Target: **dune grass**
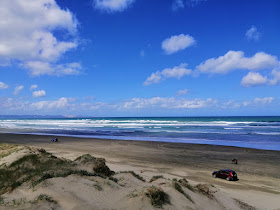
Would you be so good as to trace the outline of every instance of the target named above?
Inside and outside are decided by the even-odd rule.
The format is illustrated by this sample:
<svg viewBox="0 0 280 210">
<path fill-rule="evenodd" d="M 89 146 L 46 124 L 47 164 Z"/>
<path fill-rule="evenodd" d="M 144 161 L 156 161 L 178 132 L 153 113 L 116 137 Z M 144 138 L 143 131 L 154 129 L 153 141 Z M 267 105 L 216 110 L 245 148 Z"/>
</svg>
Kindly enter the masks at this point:
<svg viewBox="0 0 280 210">
<path fill-rule="evenodd" d="M 40 194 L 40 195 L 36 197 L 32 203 L 35 203 L 41 201 L 45 201 L 50 202 L 55 204 L 59 203 L 50 196 L 46 194 Z"/>
<path fill-rule="evenodd" d="M 9 155 L 14 152 L 16 152 L 22 150 L 23 148 L 17 145 L 4 143 L 0 143 L 0 159 Z"/>
<path fill-rule="evenodd" d="M 113 181 L 117 182 L 117 179 L 110 176 L 108 176 L 115 173 L 106 166 L 104 159 L 100 159 L 92 157 L 86 156 L 89 160 L 90 159 L 93 167 L 93 171 L 91 172 L 76 169 L 77 164 L 85 164 L 78 161 L 71 161 L 63 159 L 58 158 L 47 152 L 42 150 L 38 150 L 38 152 L 31 154 L 26 155 L 19 159 L 15 161 L 8 167 L 0 168 L 0 195 L 6 192 L 10 192 L 24 183 L 29 183 L 33 187 L 45 180 L 56 177 L 66 177 L 73 174 L 81 176 L 99 176 L 106 179 L 110 179 Z M 79 160 L 84 160 L 82 156 Z"/>
<path fill-rule="evenodd" d="M 131 174 L 138 179 L 144 182 L 146 182 L 146 181 L 143 177 L 138 174 L 137 174 L 133 171 L 121 171 L 118 173 L 130 173 Z"/>
<path fill-rule="evenodd" d="M 160 208 L 164 205 L 166 204 L 170 204 L 170 200 L 169 195 L 165 193 L 162 189 L 154 186 L 147 188 L 145 192 L 145 195 L 149 198 L 152 205 L 158 208 Z"/>
<path fill-rule="evenodd" d="M 186 193 L 185 192 L 179 182 L 175 181 L 173 181 L 173 186 L 176 190 L 182 194 L 189 200 L 190 200 L 193 204 L 194 202 L 190 196 Z"/>
<path fill-rule="evenodd" d="M 161 175 L 155 175 L 157 176 L 153 176 L 150 180 L 149 182 L 152 183 L 152 182 L 158 180 L 156 179 L 165 178 Z"/>
</svg>

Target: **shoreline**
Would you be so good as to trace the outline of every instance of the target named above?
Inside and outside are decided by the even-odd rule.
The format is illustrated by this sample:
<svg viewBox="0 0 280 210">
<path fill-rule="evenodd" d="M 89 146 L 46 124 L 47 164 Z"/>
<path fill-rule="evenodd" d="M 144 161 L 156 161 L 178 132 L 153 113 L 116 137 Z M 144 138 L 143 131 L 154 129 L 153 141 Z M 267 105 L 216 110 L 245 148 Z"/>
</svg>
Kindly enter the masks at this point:
<svg viewBox="0 0 280 210">
<path fill-rule="evenodd" d="M 130 141 L 135 142 L 133 141 L 142 142 L 154 142 L 167 143 L 182 144 L 203 145 L 209 145 L 225 147 L 232 147 L 248 149 L 253 149 L 265 151 L 280 151 L 280 149 L 278 148 L 271 148 L 274 146 L 269 145 L 269 146 L 266 144 L 261 146 L 265 146 L 268 148 L 260 148 L 261 145 L 257 144 L 259 146 L 251 146 L 253 145 L 257 145 L 253 143 L 241 143 L 245 146 L 233 144 L 232 145 L 233 141 L 228 142 L 223 140 L 215 140 L 193 139 L 180 139 L 172 140 L 172 138 L 166 138 L 162 140 L 159 140 L 158 137 L 152 138 L 154 137 L 139 137 L 111 136 L 100 136 L 78 135 L 62 134 L 40 133 L 30 133 L 14 131 L 7 132 L 2 130 L 1 132 L 0 130 L 0 135 L 3 134 L 27 135 L 42 136 L 57 137 L 74 138 L 88 140 L 92 139 L 93 140 L 100 140 L 121 141 Z M 211 143 L 203 143 L 205 142 L 213 142 Z M 222 143 L 218 144 L 220 143 L 218 142 L 224 142 Z M 240 141 L 235 141 L 239 142 L 240 145 Z"/>
</svg>

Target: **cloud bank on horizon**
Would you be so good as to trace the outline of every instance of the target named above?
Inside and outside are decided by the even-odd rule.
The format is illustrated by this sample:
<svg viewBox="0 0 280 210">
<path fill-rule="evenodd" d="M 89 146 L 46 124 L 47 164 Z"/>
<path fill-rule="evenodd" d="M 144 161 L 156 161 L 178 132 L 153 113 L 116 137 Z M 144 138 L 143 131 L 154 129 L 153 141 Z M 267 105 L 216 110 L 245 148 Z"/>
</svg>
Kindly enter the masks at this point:
<svg viewBox="0 0 280 210">
<path fill-rule="evenodd" d="M 71 3 L 58 0 L 2 0 L 0 4 L 0 95 L 2 114 L 25 113 L 54 114 L 64 112 L 85 115 L 128 115 L 139 114 L 138 109 L 149 115 L 154 113 L 184 115 L 184 110 L 200 110 L 211 107 L 219 114 L 219 109 L 230 110 L 235 109 L 234 114 L 245 114 L 252 106 L 256 113 L 264 107 L 277 107 L 279 103 L 278 90 L 280 79 L 280 55 L 272 39 L 280 36 L 280 30 L 273 28 L 271 22 L 275 7 L 280 8 L 280 3 L 266 4 L 267 8 L 262 21 L 257 18 L 248 20 L 244 19 L 240 11 L 240 17 L 228 16 L 228 23 L 223 23 L 221 14 L 214 10 L 222 5 L 226 8 L 237 6 L 240 2 L 228 1 L 218 5 L 208 0 L 172 0 L 164 2 L 159 6 L 157 1 L 146 2 L 137 0 L 98 0 L 88 1 L 88 4 L 80 4 L 78 0 Z M 251 11 L 257 14 L 265 7 L 261 1 L 257 1 Z M 263 113 L 280 114 L 277 110 Z M 230 25 L 230 31 L 223 30 Z M 205 8 L 211 8 L 206 13 Z M 244 8 L 251 5 L 244 4 Z M 238 90 L 231 94 L 232 90 Z"/>
</svg>

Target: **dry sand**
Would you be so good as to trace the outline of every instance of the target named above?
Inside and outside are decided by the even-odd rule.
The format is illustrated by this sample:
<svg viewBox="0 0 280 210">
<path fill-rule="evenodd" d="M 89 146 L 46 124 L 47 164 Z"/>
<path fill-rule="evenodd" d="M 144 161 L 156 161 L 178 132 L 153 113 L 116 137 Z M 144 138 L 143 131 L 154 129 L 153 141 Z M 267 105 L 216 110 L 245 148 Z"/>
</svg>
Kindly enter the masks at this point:
<svg viewBox="0 0 280 210">
<path fill-rule="evenodd" d="M 58 209 L 148 209 L 154 208 L 143 194 L 146 188 L 154 185 L 162 188 L 171 197 L 171 204 L 162 207 L 166 209 L 240 209 L 244 201 L 243 209 L 248 209 L 252 206 L 259 209 L 280 209 L 280 152 L 242 148 L 207 145 L 185 144 L 154 142 L 126 141 L 99 139 L 92 139 L 68 137 L 59 137 L 59 143 L 50 142 L 51 136 L 45 136 L 10 134 L 0 134 L 0 143 L 9 143 L 42 148 L 52 153 L 56 156 L 73 160 L 79 156 L 88 153 L 96 157 L 105 158 L 110 169 L 116 172 L 123 171 L 134 171 L 147 180 L 156 175 L 162 175 L 165 179 L 159 179 L 152 183 L 140 181 L 128 173 L 114 175 L 119 179 L 118 183 L 106 181 L 98 177 L 88 178 L 71 175 L 65 178 L 53 178 L 49 180 L 49 184 L 46 188 L 40 184 L 34 189 L 28 189 L 20 187 L 12 192 L 4 195 L 8 199 L 18 199 L 23 198 L 31 200 L 41 193 L 49 194 L 58 200 L 59 205 L 49 204 L 33 206 L 26 204 L 18 209 L 49 209 L 53 208 Z M 190 201 L 172 187 L 172 178 L 187 179 L 191 185 L 195 186 L 200 183 L 206 183 L 212 192 L 216 192 L 212 198 L 185 188 L 184 191 L 193 199 L 194 203 Z M 239 180 L 229 182 L 222 179 L 214 179 L 210 174 L 215 170 L 225 168 L 231 169 L 237 172 Z M 24 155 L 27 150 L 21 150 L 0 161 L 9 162 Z M 236 165 L 230 162 L 235 157 L 240 163 Z M 93 187 L 98 184 L 103 189 L 99 191 Z M 11 210 L 11 207 L 4 207 Z"/>
</svg>

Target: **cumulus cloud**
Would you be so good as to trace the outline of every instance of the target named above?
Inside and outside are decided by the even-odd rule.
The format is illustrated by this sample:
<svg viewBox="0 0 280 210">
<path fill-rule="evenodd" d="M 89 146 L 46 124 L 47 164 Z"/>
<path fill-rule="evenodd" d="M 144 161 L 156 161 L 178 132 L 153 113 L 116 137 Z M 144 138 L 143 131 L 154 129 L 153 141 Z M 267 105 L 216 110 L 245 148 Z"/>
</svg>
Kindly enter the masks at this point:
<svg viewBox="0 0 280 210">
<path fill-rule="evenodd" d="M 280 79 L 280 71 L 275 69 L 273 69 L 271 73 L 272 77 L 272 78 L 269 82 L 270 85 L 275 85 L 279 83 Z"/>
<path fill-rule="evenodd" d="M 135 0 L 94 0 L 93 3 L 95 8 L 103 11 L 110 12 L 119 12 L 123 11 L 129 7 L 130 6 L 131 6 L 134 1 Z"/>
<path fill-rule="evenodd" d="M 80 69 L 82 68 L 80 64 L 75 62 L 76 63 L 60 64 L 52 64 L 48 62 L 35 61 L 31 61 L 25 63 L 24 67 L 30 71 L 31 76 L 50 75 L 58 76 L 65 75 L 76 75 L 80 74 Z"/>
<path fill-rule="evenodd" d="M 30 90 L 33 90 L 38 88 L 38 85 L 31 85 L 30 88 Z"/>
<path fill-rule="evenodd" d="M 221 104 L 221 108 L 226 109 L 234 109 L 242 107 L 241 106 L 238 102 L 237 104 L 234 100 L 230 100 Z"/>
<path fill-rule="evenodd" d="M 2 82 L 0 82 L 0 89 L 7 89 L 8 87 L 8 85 Z"/>
<path fill-rule="evenodd" d="M 18 97 L 12 98 L 8 98 L 0 97 L 0 114 L 40 114 L 56 114 L 67 115 L 80 114 L 84 115 L 87 114 L 98 113 L 103 116 L 109 113 L 125 113 L 138 112 L 144 113 L 152 109 L 157 111 L 168 113 L 173 111 L 201 109 L 215 110 L 219 112 L 221 108 L 226 109 L 237 109 L 241 107 L 261 107 L 272 106 L 275 99 L 272 97 L 255 98 L 249 101 L 239 102 L 235 102 L 233 99 L 226 102 L 210 98 L 205 99 L 199 98 L 190 99 L 186 98 L 164 97 L 140 98 L 134 98 L 114 103 L 107 103 L 95 101 L 95 102 L 83 101 L 85 100 L 80 101 L 74 98 L 67 98 L 63 97 L 56 100 L 47 100 L 35 102 L 23 101 L 23 98 Z M 274 105 L 278 105 L 275 102 Z"/>
<path fill-rule="evenodd" d="M 14 95 L 18 95 L 24 88 L 24 86 L 20 85 L 22 86 L 19 86 L 15 87 L 14 91 Z"/>
<path fill-rule="evenodd" d="M 245 107 L 250 105 L 254 106 L 263 105 L 271 104 L 275 99 L 274 97 L 264 97 L 262 98 L 254 98 L 253 100 L 249 101 L 245 101 L 242 103 Z"/>
<path fill-rule="evenodd" d="M 192 36 L 188 35 L 180 34 L 181 35 L 176 35 L 172 36 L 169 38 L 165 39 L 162 43 L 162 48 L 167 55 L 172 54 L 181 50 L 183 50 L 195 44 L 196 41 L 195 40 Z"/>
<path fill-rule="evenodd" d="M 184 64 L 184 63 L 177 66 L 176 66 L 172 68 L 167 68 L 161 71 L 157 71 L 157 72 L 150 74 L 152 75 L 148 77 L 144 83 L 145 86 L 150 85 L 154 83 L 158 83 L 163 80 L 167 78 L 174 78 L 179 79 L 184 76 L 187 75 L 189 75 L 193 72 L 189 69 L 186 69 L 187 64 Z"/>
<path fill-rule="evenodd" d="M 249 87 L 254 86 L 263 85 L 267 83 L 267 80 L 268 82 L 266 75 L 265 77 L 260 74 L 256 72 L 250 72 L 245 76 L 244 76 L 241 82 L 241 85 L 245 87 Z"/>
<path fill-rule="evenodd" d="M 176 96 L 184 96 L 188 94 L 189 92 L 189 90 L 187 89 L 183 89 L 185 90 L 179 90 L 176 94 Z"/>
<path fill-rule="evenodd" d="M 41 97 L 46 96 L 46 92 L 43 90 L 37 90 L 39 91 L 34 91 L 32 94 L 33 97 Z"/>
<path fill-rule="evenodd" d="M 70 50 L 76 48 L 78 44 L 75 40 L 60 40 L 55 36 L 55 32 L 74 35 L 77 30 L 78 21 L 70 11 L 66 9 L 61 9 L 54 0 L 23 0 L 19 1 L 15 0 L 9 1 L 0 1 L 0 28 L 0 59 L 8 61 L 19 61 L 27 67 L 29 62 L 40 62 L 53 63 L 57 62 L 61 55 Z"/>
<path fill-rule="evenodd" d="M 30 107 L 36 109 L 40 110 L 43 109 L 60 109 L 65 108 L 69 106 L 69 100 L 67 98 L 63 97 L 55 101 L 43 101 L 37 102 L 30 104 Z"/>
<path fill-rule="evenodd" d="M 246 31 L 246 34 L 245 34 L 248 40 L 252 40 L 257 41 L 260 39 L 261 35 L 260 31 L 259 33 L 257 29 L 254 25 L 252 26 L 251 27 L 251 28 Z"/>
<path fill-rule="evenodd" d="M 273 102 L 274 101 L 274 97 L 265 97 L 263 98 L 255 98 L 253 101 L 253 103 L 258 104 L 269 104 Z"/>
<path fill-rule="evenodd" d="M 155 107 L 161 108 L 176 109 L 186 109 L 203 108 L 217 103 L 217 101 L 211 98 L 205 100 L 201 99 L 194 99 L 190 100 L 185 98 L 180 99 L 172 98 L 152 97 L 154 98 L 134 98 L 126 102 L 122 105 L 122 108 L 129 109 L 139 109 Z"/>
<path fill-rule="evenodd" d="M 217 58 L 212 58 L 205 61 L 196 67 L 197 71 L 201 72 L 202 73 L 225 74 L 231 71 L 239 69 L 252 70 L 272 69 L 276 67 L 279 67 L 280 64 L 276 56 L 273 56 L 269 54 L 267 54 L 263 52 L 259 52 L 254 55 L 251 57 L 246 57 L 244 56 L 244 52 L 240 51 L 229 51 L 224 55 Z"/>
</svg>

